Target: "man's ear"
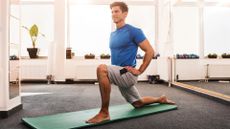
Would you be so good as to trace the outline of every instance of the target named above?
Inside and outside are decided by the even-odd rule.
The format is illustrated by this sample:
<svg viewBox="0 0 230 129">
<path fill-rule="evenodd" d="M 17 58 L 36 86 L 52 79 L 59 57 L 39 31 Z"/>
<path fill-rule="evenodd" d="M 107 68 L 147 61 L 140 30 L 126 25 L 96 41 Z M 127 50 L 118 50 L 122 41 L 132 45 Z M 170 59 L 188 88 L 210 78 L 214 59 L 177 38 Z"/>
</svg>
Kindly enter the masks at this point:
<svg viewBox="0 0 230 129">
<path fill-rule="evenodd" d="M 126 18 L 128 14 L 128 12 L 123 12 L 125 16 Z"/>
</svg>

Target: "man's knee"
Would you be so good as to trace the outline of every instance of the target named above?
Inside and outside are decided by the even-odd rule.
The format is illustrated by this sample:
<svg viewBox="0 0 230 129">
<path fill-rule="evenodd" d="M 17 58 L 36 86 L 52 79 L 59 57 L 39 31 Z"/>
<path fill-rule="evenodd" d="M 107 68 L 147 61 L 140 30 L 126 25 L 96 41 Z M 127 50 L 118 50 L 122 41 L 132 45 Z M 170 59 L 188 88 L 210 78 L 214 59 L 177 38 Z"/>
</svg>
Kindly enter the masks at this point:
<svg viewBox="0 0 230 129">
<path fill-rule="evenodd" d="M 144 105 L 142 101 L 143 100 L 140 100 L 133 102 L 132 105 L 133 106 L 136 108 L 140 108 L 144 106 Z"/>
<path fill-rule="evenodd" d="M 98 66 L 97 69 L 97 73 L 100 74 L 107 74 L 108 73 L 107 66 L 108 65 L 102 64 Z"/>
</svg>

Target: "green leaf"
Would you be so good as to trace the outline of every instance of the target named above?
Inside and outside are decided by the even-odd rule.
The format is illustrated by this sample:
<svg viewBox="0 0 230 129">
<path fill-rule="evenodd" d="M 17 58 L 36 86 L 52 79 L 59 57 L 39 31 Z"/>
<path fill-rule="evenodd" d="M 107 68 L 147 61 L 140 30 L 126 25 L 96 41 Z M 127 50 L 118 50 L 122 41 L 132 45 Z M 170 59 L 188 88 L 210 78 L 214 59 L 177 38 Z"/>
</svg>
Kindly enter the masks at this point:
<svg viewBox="0 0 230 129">
<path fill-rule="evenodd" d="M 38 28 L 36 24 L 35 24 L 30 28 L 29 33 L 30 31 L 30 36 L 33 37 L 37 37 L 38 35 Z"/>
</svg>

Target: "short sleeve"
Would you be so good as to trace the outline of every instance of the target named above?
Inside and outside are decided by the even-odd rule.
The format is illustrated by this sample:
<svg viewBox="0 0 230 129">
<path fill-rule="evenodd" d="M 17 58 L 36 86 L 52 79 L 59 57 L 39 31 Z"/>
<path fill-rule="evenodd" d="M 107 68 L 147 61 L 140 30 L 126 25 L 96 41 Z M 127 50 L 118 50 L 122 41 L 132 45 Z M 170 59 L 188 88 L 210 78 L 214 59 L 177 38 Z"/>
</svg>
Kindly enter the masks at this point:
<svg viewBox="0 0 230 129">
<path fill-rule="evenodd" d="M 135 28 L 134 30 L 133 28 L 132 35 L 133 39 L 135 43 L 135 44 L 139 45 L 140 43 L 146 39 L 146 37 L 141 29 Z"/>
</svg>

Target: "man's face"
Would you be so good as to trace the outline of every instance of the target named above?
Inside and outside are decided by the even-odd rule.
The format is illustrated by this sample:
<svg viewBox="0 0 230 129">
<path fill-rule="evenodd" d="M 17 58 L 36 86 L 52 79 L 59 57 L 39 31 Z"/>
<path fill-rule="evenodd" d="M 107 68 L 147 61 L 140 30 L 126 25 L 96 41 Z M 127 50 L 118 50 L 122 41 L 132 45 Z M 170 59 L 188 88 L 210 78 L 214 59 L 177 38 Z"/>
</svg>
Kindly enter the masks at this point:
<svg viewBox="0 0 230 129">
<path fill-rule="evenodd" d="M 127 16 L 127 12 L 122 12 L 121 8 L 118 6 L 114 6 L 114 8 L 113 6 L 111 10 L 112 12 L 112 18 L 114 23 L 118 23 L 122 21 L 124 21 Z"/>
</svg>

